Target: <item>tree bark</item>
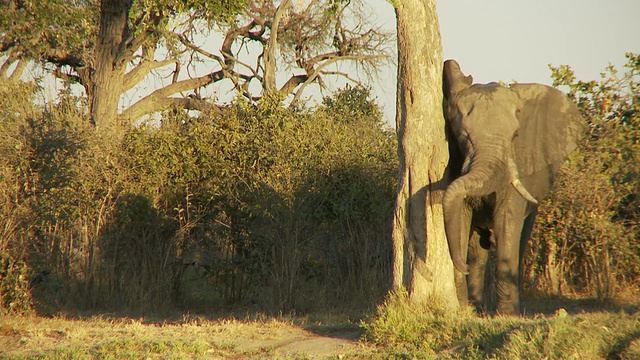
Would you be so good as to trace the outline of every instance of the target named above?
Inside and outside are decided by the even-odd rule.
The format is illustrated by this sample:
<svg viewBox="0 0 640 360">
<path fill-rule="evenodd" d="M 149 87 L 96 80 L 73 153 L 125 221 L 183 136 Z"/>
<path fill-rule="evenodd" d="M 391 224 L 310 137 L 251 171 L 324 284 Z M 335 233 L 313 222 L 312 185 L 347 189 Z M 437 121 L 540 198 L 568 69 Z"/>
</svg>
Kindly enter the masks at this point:
<svg viewBox="0 0 640 360">
<path fill-rule="evenodd" d="M 128 14 L 132 3 L 131 0 L 101 0 L 101 20 L 99 34 L 96 46 L 94 71 L 92 75 L 90 104 L 91 120 L 96 127 L 105 130 L 110 130 L 117 125 L 119 99 L 123 91 L 126 63 L 119 60 L 119 54 L 123 50 L 128 33 Z"/>
<path fill-rule="evenodd" d="M 26 68 L 28 62 L 20 59 L 16 56 L 9 55 L 0 66 L 0 84 L 9 83 L 16 83 L 20 78 L 24 72 Z M 9 69 L 15 64 L 13 71 L 9 74 Z"/>
<path fill-rule="evenodd" d="M 277 91 L 276 84 L 276 69 L 277 59 L 278 37 L 278 31 L 283 14 L 288 11 L 292 0 L 284 0 L 278 7 L 271 25 L 270 36 L 267 46 L 264 53 L 264 63 L 265 67 L 264 80 L 264 86 L 266 93 L 272 93 Z"/>
<path fill-rule="evenodd" d="M 442 75 L 443 61 L 442 48 L 436 9 L 436 0 L 403 0 L 396 3 L 398 46 L 398 79 L 396 124 L 400 165 L 397 200 L 393 227 L 394 266 L 393 273 L 393 291 L 407 289 L 411 301 L 415 303 L 434 301 L 448 307 L 458 307 L 455 285 L 453 265 L 449 253 L 444 227 L 442 204 L 443 193 L 449 182 L 446 173 L 449 158 L 442 104 Z"/>
<path fill-rule="evenodd" d="M 183 104 L 185 102 L 178 102 L 169 96 L 180 92 L 199 88 L 221 80 L 224 76 L 224 72 L 220 70 L 201 77 L 188 79 L 176 82 L 154 91 L 128 108 L 122 113 L 121 118 L 131 124 L 146 114 L 169 109 L 174 105 Z"/>
</svg>

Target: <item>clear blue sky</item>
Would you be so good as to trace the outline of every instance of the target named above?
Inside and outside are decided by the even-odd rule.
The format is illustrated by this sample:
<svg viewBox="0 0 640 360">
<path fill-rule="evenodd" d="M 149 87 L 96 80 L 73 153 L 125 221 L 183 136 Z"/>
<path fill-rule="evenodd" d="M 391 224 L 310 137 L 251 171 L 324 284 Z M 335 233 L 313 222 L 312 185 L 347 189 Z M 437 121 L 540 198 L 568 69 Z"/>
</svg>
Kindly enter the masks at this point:
<svg viewBox="0 0 640 360">
<path fill-rule="evenodd" d="M 460 62 L 463 72 L 473 75 L 475 82 L 505 81 L 551 83 L 549 65 L 570 65 L 580 80 L 598 79 L 600 74 L 610 63 L 621 69 L 625 52 L 640 53 L 640 0 L 441 0 L 437 3 L 445 59 L 453 58 Z M 394 124 L 395 89 L 390 83 L 395 81 L 395 68 L 381 74 L 383 87 L 378 84 L 372 84 L 379 101 L 385 108 L 386 120 Z M 395 16 L 391 5 L 385 0 L 367 0 L 376 11 L 381 22 L 391 29 L 395 27 Z"/>
</svg>

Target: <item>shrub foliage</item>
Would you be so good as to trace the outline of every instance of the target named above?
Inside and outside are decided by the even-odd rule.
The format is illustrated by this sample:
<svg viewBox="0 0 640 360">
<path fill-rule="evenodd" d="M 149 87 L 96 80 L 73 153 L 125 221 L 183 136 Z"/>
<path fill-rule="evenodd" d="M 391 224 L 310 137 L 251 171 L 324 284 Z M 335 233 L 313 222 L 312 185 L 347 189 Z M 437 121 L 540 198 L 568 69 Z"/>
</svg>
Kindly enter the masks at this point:
<svg viewBox="0 0 640 360">
<path fill-rule="evenodd" d="M 397 162 L 395 135 L 383 126 L 379 109 L 369 98 L 369 89 L 348 87 L 325 99 L 317 108 L 282 106 L 282 97 L 269 96 L 254 104 L 240 100 L 227 106 L 222 115 L 189 117 L 185 111 L 166 111 L 159 120 L 133 127 L 119 140 L 106 138 L 89 124 L 86 103 L 66 89 L 60 92 L 57 102 L 38 105 L 39 88 L 32 83 L 0 83 L 0 286 L 1 313 L 28 311 L 33 306 L 44 313 L 73 308 L 155 311 L 174 306 L 215 310 L 230 306 L 256 306 L 265 311 L 301 311 L 361 308 L 381 303 L 389 284 L 391 265 L 391 218 L 394 202 Z M 573 154 L 557 179 L 555 190 L 540 209 L 539 220 L 526 256 L 524 280 L 529 291 L 553 295 L 588 294 L 603 300 L 614 298 L 621 289 L 637 286 L 639 273 L 640 165 L 640 57 L 630 53 L 623 75 L 611 67 L 600 81 L 579 82 L 569 67 L 553 68 L 555 84 L 567 88 L 589 122 L 590 133 L 580 150 Z"/>
<path fill-rule="evenodd" d="M 394 136 L 381 124 L 381 114 L 365 88 L 345 88 L 314 109 L 284 108 L 280 98 L 265 98 L 257 105 L 239 101 L 230 105 L 224 115 L 217 117 L 188 117 L 178 111 L 165 113 L 160 121 L 130 129 L 120 144 L 104 138 L 86 126 L 86 114 L 78 99 L 64 94 L 58 103 L 20 108 L 25 103 L 7 98 L 17 91 L 35 93 L 24 85 L 20 90 L 6 89 L 0 148 L 3 169 L 0 185 L 4 199 L 0 250 L 12 258 L 30 265 L 32 278 L 39 275 L 55 285 L 56 296 L 46 296 L 45 309 L 60 305 L 156 311 L 174 305 L 214 309 L 230 305 L 256 305 L 269 312 L 369 305 L 385 294 L 389 274 L 391 217 L 396 169 Z M 351 113 L 341 111 L 349 106 Z"/>
<path fill-rule="evenodd" d="M 568 89 L 568 93 L 579 106 L 589 125 L 590 132 L 583 145 L 570 159 L 557 178 L 555 189 L 540 210 L 537 228 L 534 232 L 532 246 L 528 255 L 528 270 L 525 277 L 530 288 L 539 290 L 552 295 L 587 294 L 602 300 L 612 299 L 622 289 L 631 289 L 637 286 L 640 273 L 640 244 L 639 240 L 640 220 L 640 137 L 640 55 L 627 54 L 628 61 L 622 74 L 611 65 L 598 81 L 578 81 L 569 66 L 552 68 L 554 84 Z"/>
</svg>

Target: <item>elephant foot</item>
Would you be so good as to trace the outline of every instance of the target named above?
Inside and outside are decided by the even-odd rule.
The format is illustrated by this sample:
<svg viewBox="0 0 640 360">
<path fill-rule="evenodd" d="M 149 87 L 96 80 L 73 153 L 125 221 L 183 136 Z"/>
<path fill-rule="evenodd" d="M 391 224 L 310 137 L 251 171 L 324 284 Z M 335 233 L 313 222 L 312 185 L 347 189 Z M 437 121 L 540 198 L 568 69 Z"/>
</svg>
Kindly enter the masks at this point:
<svg viewBox="0 0 640 360">
<path fill-rule="evenodd" d="M 520 315 L 520 296 L 517 286 L 511 284 L 507 284 L 503 281 L 504 282 L 498 282 L 496 288 L 497 297 L 496 312 L 501 315 Z"/>
<path fill-rule="evenodd" d="M 485 306 L 483 302 L 480 302 L 474 301 L 473 304 L 476 314 L 480 316 L 484 316 L 488 314 L 490 314 L 489 313 Z"/>
<path fill-rule="evenodd" d="M 502 315 L 519 315 L 520 311 L 519 302 L 515 301 L 510 301 L 508 302 L 498 302 L 496 310 L 497 314 Z"/>
</svg>

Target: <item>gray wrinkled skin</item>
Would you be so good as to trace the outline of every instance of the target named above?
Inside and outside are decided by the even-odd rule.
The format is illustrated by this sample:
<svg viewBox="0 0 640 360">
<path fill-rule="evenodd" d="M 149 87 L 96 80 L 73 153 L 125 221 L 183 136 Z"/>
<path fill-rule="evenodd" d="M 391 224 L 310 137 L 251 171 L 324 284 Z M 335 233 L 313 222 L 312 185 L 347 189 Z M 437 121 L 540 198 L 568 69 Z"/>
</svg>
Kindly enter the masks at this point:
<svg viewBox="0 0 640 360">
<path fill-rule="evenodd" d="M 493 311 L 503 314 L 516 314 L 520 312 L 520 266 L 523 249 L 530 236 L 539 202 L 543 200 L 550 189 L 559 168 L 569 153 L 573 151 L 584 134 L 586 121 L 580 116 L 578 108 L 559 90 L 541 84 L 516 84 L 506 87 L 496 83 L 474 84 L 471 76 L 465 76 L 455 60 L 446 60 L 444 67 L 443 84 L 445 117 L 451 140 L 455 145 L 451 147 L 451 168 L 454 179 L 445 192 L 443 202 L 445 226 L 451 256 L 457 271 L 456 277 L 459 299 L 463 304 L 470 300 L 478 309 Z M 495 276 L 495 287 L 486 290 L 486 279 Z M 487 308 L 487 304 L 494 302 L 495 308 Z M 489 256 L 491 251 L 495 251 L 495 256 Z M 487 260 L 494 257 L 495 263 Z"/>
</svg>

